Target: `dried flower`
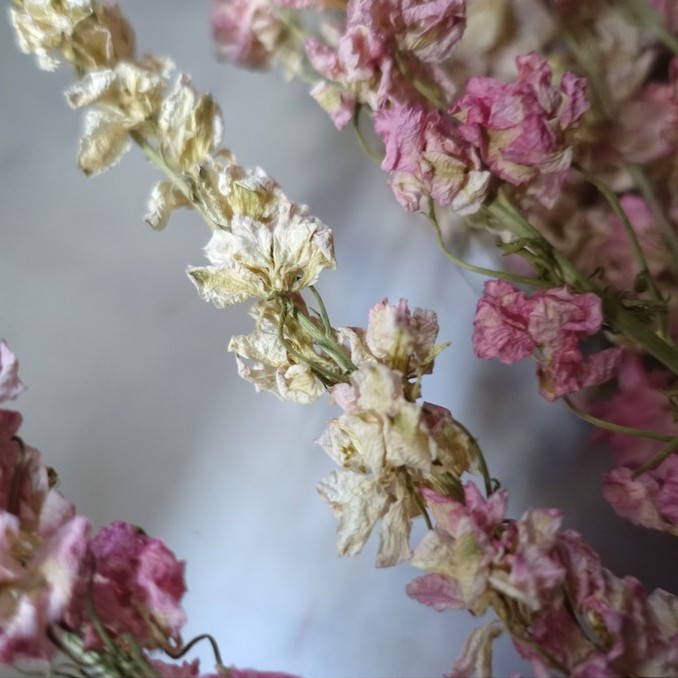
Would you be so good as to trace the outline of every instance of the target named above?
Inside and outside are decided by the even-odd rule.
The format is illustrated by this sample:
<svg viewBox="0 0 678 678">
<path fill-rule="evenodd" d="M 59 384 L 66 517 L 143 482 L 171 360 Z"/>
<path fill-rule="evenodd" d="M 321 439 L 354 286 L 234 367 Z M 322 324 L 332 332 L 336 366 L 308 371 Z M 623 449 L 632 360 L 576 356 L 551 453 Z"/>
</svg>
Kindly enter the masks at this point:
<svg viewBox="0 0 678 678">
<path fill-rule="evenodd" d="M 591 293 L 575 294 L 563 287 L 537 292 L 529 299 L 506 281 L 487 281 L 475 315 L 473 342 L 476 355 L 482 358 L 497 357 L 507 365 L 533 354 L 539 364 L 538 373 L 541 393 L 548 401 L 606 381 L 614 375 L 621 359 L 621 349 L 606 349 L 584 358 L 579 347 L 579 340 L 600 331 L 603 319 L 600 298 Z"/>
<path fill-rule="evenodd" d="M 295 293 L 316 282 L 322 269 L 335 267 L 332 232 L 315 218 L 308 215 L 305 207 L 279 196 L 273 204 L 259 200 L 256 191 L 245 190 L 255 201 L 253 210 L 246 203 L 244 213 L 235 213 L 230 222 L 230 231 L 220 230 L 215 232 L 205 250 L 211 266 L 200 268 L 189 268 L 188 273 L 204 299 L 212 302 L 219 308 L 253 297 L 267 299 L 279 294 Z"/>
<path fill-rule="evenodd" d="M 87 174 L 97 174 L 116 164 L 130 148 L 129 132 L 136 131 L 143 133 L 152 131 L 151 120 L 157 116 L 161 106 L 166 80 L 161 74 L 143 66 L 127 62 L 123 62 L 112 69 L 90 71 L 77 83 L 69 88 L 66 94 L 69 104 L 76 109 L 93 104 L 99 104 L 96 109 L 88 111 L 85 117 L 85 132 L 81 139 L 78 160 L 81 169 Z"/>
<path fill-rule="evenodd" d="M 476 151 L 461 135 L 450 120 L 434 110 L 417 104 L 405 105 L 395 101 L 391 107 L 379 109 L 375 117 L 375 131 L 385 140 L 386 152 L 382 167 L 390 173 L 390 182 L 399 203 L 408 211 L 420 210 L 427 213 L 429 197 L 444 206 L 450 205 L 453 210 L 462 215 L 470 214 L 478 210 L 482 204 L 489 187 L 490 173 L 482 170 L 481 163 Z"/>
<path fill-rule="evenodd" d="M 309 365 L 302 362 L 288 351 L 289 346 L 297 356 L 305 356 L 309 361 L 323 365 L 329 372 L 335 367 L 334 363 L 315 353 L 311 340 L 299 327 L 293 317 L 281 318 L 283 311 L 277 301 L 264 301 L 255 305 L 250 313 L 257 323 L 255 332 L 246 336 L 234 336 L 229 343 L 228 350 L 236 354 L 239 375 L 254 384 L 257 390 L 271 391 L 281 399 L 306 404 L 315 400 L 325 392 L 325 386 L 315 374 Z M 281 331 L 287 343 L 287 347 L 280 342 Z"/>
<path fill-rule="evenodd" d="M 570 166 L 572 153 L 568 131 L 575 127 L 589 105 L 585 95 L 585 80 L 568 71 L 563 77 L 559 89 L 551 84 L 551 68 L 543 57 L 532 53 L 518 58 L 518 80 L 513 84 L 505 84 L 488 77 L 474 77 L 469 80 L 464 94 L 450 112 L 462 121 L 459 131 L 462 136 L 477 147 L 483 160 L 496 176 L 514 185 L 519 185 L 535 180 L 541 173 L 560 173 Z"/>
</svg>

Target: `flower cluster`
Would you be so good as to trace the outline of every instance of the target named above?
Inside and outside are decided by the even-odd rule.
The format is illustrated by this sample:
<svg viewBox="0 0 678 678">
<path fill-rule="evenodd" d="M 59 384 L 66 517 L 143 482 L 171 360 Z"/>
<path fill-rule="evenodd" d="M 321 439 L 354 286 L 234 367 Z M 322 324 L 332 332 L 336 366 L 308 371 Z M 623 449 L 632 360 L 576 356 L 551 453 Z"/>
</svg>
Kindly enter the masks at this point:
<svg viewBox="0 0 678 678">
<path fill-rule="evenodd" d="M 626 0 L 622 3 L 454 0 L 216 0 L 212 21 L 222 57 L 243 66 L 264 68 L 279 60 L 288 73 L 312 82 L 312 93 L 340 129 L 352 120 L 365 146 L 359 113 L 366 111 L 385 150 L 381 162 L 400 205 L 428 215 L 448 256 L 468 268 L 500 278 L 487 283 L 475 314 L 473 339 L 476 355 L 509 363 L 531 356 L 536 360 L 539 391 L 550 401 L 605 383 L 608 398 L 586 403 L 592 414 L 571 408 L 600 426 L 614 452 L 616 468 L 605 476 L 605 495 L 619 513 L 637 524 L 678 534 L 678 488 L 675 386 L 678 370 L 676 340 L 678 172 L 672 159 L 678 145 L 676 13 L 670 2 Z M 89 175 L 114 166 L 135 143 L 167 176 L 152 189 L 146 221 L 161 230 L 176 207 L 194 207 L 214 232 L 205 250 L 209 264 L 187 269 L 201 297 L 221 308 L 253 299 L 254 332 L 230 339 L 240 374 L 259 389 L 305 405 L 327 392 L 343 412 L 329 422 L 318 442 L 338 466 L 317 488 L 338 519 L 338 552 L 357 554 L 375 530 L 378 534 L 377 566 L 408 562 L 428 573 L 411 583 L 408 594 L 439 609 L 466 609 L 479 616 L 492 608 L 498 617 L 471 635 L 452 675 L 489 674 L 492 641 L 505 629 L 539 676 L 554 670 L 573 676 L 674 675 L 678 669 L 678 600 L 661 589 L 647 595 L 639 581 L 614 576 L 576 532 L 562 532 L 560 511 L 532 508 L 516 521 L 506 517 L 508 494 L 491 478 L 478 443 L 448 409 L 422 400 L 422 382 L 441 352 L 435 313 L 384 300 L 371 308 L 367 328 L 334 327 L 316 285 L 322 270 L 335 268 L 332 232 L 261 170 L 243 168 L 221 144 L 223 126 L 218 106 L 165 58 L 137 57 L 133 31 L 116 7 L 89 0 L 16 0 L 10 14 L 21 48 L 49 70 L 66 60 L 78 76 L 66 97 L 73 109 L 87 108 L 78 164 Z M 198 663 L 171 664 L 148 657 L 149 650 L 164 650 L 173 659 L 182 657 L 184 567 L 161 541 L 126 523 L 114 523 L 91 538 L 89 521 L 54 489 L 55 476 L 17 435 L 20 415 L 0 409 L 0 537 L 4 582 L 0 597 L 0 661 L 50 660 L 58 649 L 100 673 L 197 676 Z M 495 272 L 462 262 L 446 248 L 437 216 L 448 210 L 499 238 L 502 251 L 524 258 L 519 271 Z M 14 355 L 0 343 L 0 402 L 17 396 L 22 388 Z M 430 530 L 414 550 L 410 550 L 411 522 L 421 516 Z M 511 285 L 511 281 L 540 288 L 529 296 Z M 464 475 L 483 476 L 485 496 Z"/>
<path fill-rule="evenodd" d="M 560 531 L 561 515 L 557 510 L 530 509 L 518 520 L 505 519 L 508 495 L 503 489 L 485 499 L 471 483 L 465 485 L 463 501 L 426 493 L 427 503 L 436 521 L 435 529 L 428 532 L 413 553 L 412 564 L 429 573 L 408 584 L 408 595 L 439 610 L 466 609 L 481 615 L 491 606 L 506 625 L 520 654 L 531 662 L 536 675 L 546 675 L 553 668 L 572 676 L 654 675 L 671 677 L 678 669 L 678 598 L 659 588 L 648 596 L 639 581 L 631 577 L 620 579 L 602 566 L 599 558 L 576 531 Z M 501 626 L 494 620 L 471 636 L 453 669 L 452 676 L 469 676 L 479 667 L 478 675 L 489 675 L 490 644 L 501 632 Z"/>
<path fill-rule="evenodd" d="M 580 339 L 596 334 L 601 329 L 603 320 L 600 298 L 593 294 L 574 294 L 566 288 L 556 288 L 537 292 L 529 298 L 504 280 L 486 282 L 483 295 L 478 304 L 474 324 L 473 342 L 476 355 L 481 358 L 497 358 L 507 365 L 532 355 L 539 363 L 538 376 L 540 393 L 547 399 L 552 400 L 607 381 L 615 374 L 621 358 L 622 348 L 609 348 L 584 358 L 579 346 Z"/>
<path fill-rule="evenodd" d="M 0 600 L 0 665 L 53 661 L 61 651 L 87 671 L 94 669 L 101 675 L 210 676 L 199 672 L 199 660 L 177 664 L 150 658 L 149 651 L 162 649 L 172 656 L 182 654 L 181 630 L 186 620 L 181 601 L 186 589 L 183 561 L 178 561 L 162 540 L 148 536 L 140 527 L 116 521 L 92 537 L 90 520 L 76 513 L 74 506 L 55 489 L 57 478 L 54 470 L 45 466 L 38 451 L 25 445 L 17 435 L 21 420 L 20 413 L 0 408 L 0 543 L 2 566 Z M 0 341 L 0 402 L 17 397 L 24 387 L 18 375 L 18 362 L 4 341 Z M 218 672 L 210 675 L 257 676 L 264 678 L 283 678 L 288 674 L 251 672 L 220 666 Z"/>
</svg>

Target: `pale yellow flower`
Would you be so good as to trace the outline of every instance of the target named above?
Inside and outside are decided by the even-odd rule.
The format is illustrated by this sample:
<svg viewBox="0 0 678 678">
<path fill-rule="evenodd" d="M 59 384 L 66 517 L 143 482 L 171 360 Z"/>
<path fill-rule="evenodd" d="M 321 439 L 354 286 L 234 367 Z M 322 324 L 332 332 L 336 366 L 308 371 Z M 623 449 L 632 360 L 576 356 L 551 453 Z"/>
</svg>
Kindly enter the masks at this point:
<svg viewBox="0 0 678 678">
<path fill-rule="evenodd" d="M 187 76 L 182 75 L 162 104 L 158 121 L 161 150 L 166 161 L 182 172 L 189 172 L 204 162 L 209 153 L 221 142 L 223 124 L 219 108 L 209 94 L 198 94 L 191 85 Z"/>
<path fill-rule="evenodd" d="M 144 65 L 122 62 L 112 69 L 93 70 L 66 91 L 68 103 L 75 109 L 94 104 L 98 107 L 87 112 L 85 119 L 85 132 L 80 141 L 78 160 L 81 169 L 87 174 L 99 173 L 116 164 L 130 147 L 129 132 L 136 131 L 142 134 L 153 132 L 154 122 L 162 102 L 162 95 L 166 85 L 166 78 L 155 70 L 155 62 L 149 68 Z"/>
<path fill-rule="evenodd" d="M 221 308 L 253 297 L 265 299 L 281 294 L 295 293 L 316 282 L 322 269 L 335 267 L 332 232 L 317 219 L 307 214 L 305 207 L 290 201 L 281 195 L 273 205 L 257 203 L 251 210 L 244 204 L 246 210 L 259 215 L 264 220 L 244 214 L 234 214 L 230 222 L 230 231 L 216 230 L 205 250 L 210 266 L 199 268 L 190 268 L 188 272 L 203 298 Z M 256 198 L 256 191 L 244 191 Z M 233 193 L 239 200 L 241 195 Z"/>
<path fill-rule="evenodd" d="M 228 350 L 236 354 L 239 375 L 255 385 L 257 391 L 270 391 L 281 399 L 306 404 L 315 400 L 325 392 L 325 387 L 307 364 L 300 363 L 290 354 L 280 340 L 279 334 L 281 303 L 274 301 L 264 301 L 255 305 L 250 313 L 256 322 L 256 331 L 248 335 L 233 336 L 229 344 Z M 331 369 L 333 364 L 315 353 L 308 337 L 300 331 L 296 322 L 289 315 L 285 323 L 284 338 L 296 353 L 307 356 L 311 360 Z"/>
<path fill-rule="evenodd" d="M 24 0 L 18 6 L 10 9 L 10 18 L 16 33 L 19 47 L 23 52 L 35 54 L 39 67 L 44 70 L 53 71 L 60 63 L 58 58 L 52 52 L 67 49 L 73 32 L 79 22 L 91 15 L 93 10 L 91 0 Z"/>
</svg>

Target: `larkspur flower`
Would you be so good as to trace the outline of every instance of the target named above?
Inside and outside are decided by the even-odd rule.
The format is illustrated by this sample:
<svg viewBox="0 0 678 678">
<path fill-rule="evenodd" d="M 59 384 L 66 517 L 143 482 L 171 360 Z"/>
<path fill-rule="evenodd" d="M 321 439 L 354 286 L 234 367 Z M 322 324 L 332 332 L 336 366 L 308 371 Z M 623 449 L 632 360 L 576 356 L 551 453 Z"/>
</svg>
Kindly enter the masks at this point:
<svg viewBox="0 0 678 678">
<path fill-rule="evenodd" d="M 406 210 L 427 212 L 430 198 L 462 215 L 475 213 L 481 206 L 489 188 L 490 173 L 482 168 L 477 152 L 461 135 L 450 120 L 438 112 L 419 104 L 405 105 L 395 101 L 392 106 L 381 108 L 375 115 L 375 130 L 384 140 L 386 152 L 382 167 L 389 172 L 391 185 L 398 201 Z"/>
<path fill-rule="evenodd" d="M 589 106 L 585 93 L 585 80 L 568 71 L 564 74 L 559 87 L 553 86 L 551 68 L 542 56 L 532 53 L 517 58 L 518 78 L 515 83 L 507 84 L 488 77 L 472 77 L 466 85 L 465 92 L 449 112 L 461 121 L 458 132 L 479 150 L 482 159 L 495 175 L 513 185 L 519 185 L 534 181 L 542 174 L 561 173 L 570 167 L 572 155 L 570 130 L 576 127 L 581 117 Z"/>
<path fill-rule="evenodd" d="M 476 355 L 482 358 L 497 358 L 507 365 L 533 354 L 537 361 L 540 392 L 546 399 L 551 400 L 609 380 L 615 374 L 621 359 L 622 349 L 612 348 L 597 352 L 585 358 L 579 347 L 579 340 L 599 332 L 603 321 L 601 299 L 592 293 L 575 294 L 564 288 L 555 288 L 537 292 L 529 298 L 505 281 L 496 280 L 487 282 L 477 308 L 474 324 L 473 344 Z"/>
</svg>

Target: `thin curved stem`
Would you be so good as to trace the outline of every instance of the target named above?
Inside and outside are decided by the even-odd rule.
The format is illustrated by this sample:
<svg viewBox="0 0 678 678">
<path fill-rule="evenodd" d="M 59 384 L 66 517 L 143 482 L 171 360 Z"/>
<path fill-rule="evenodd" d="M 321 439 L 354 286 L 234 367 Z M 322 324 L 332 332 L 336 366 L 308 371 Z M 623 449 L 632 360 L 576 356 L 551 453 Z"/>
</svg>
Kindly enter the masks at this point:
<svg viewBox="0 0 678 678">
<path fill-rule="evenodd" d="M 538 287 L 547 288 L 552 286 L 549 283 L 533 278 L 518 275 L 498 270 L 489 269 L 472 264 L 461 259 L 449 250 L 444 241 L 439 223 L 435 214 L 435 210 L 433 200 L 430 200 L 430 206 L 427 216 L 434 228 L 439 246 L 441 250 L 447 258 L 460 267 L 466 270 L 485 276 L 493 278 L 497 278 L 513 282 Z"/>
<path fill-rule="evenodd" d="M 615 193 L 601 180 L 580 166 L 572 166 L 592 185 L 601 193 L 620 220 L 627 235 L 635 258 L 647 284 L 652 300 L 661 306 L 665 306 L 665 301 L 657 286 L 653 276 L 651 275 L 646 257 L 632 223 Z M 661 314 L 660 324 L 662 336 L 667 337 L 667 320 L 666 309 Z"/>
<path fill-rule="evenodd" d="M 382 158 L 377 153 L 370 149 L 365 138 L 362 130 L 360 126 L 360 116 L 362 109 L 362 105 L 357 103 L 352 121 L 353 127 L 358 141 L 361 148 L 366 155 L 378 165 L 381 166 Z"/>
<path fill-rule="evenodd" d="M 634 480 L 647 472 L 657 468 L 670 456 L 675 452 L 678 447 L 678 437 L 673 437 L 667 445 L 649 460 L 633 472 L 632 477 Z"/>
<path fill-rule="evenodd" d="M 626 5 L 635 18 L 654 31 L 659 39 L 671 51 L 678 56 L 678 39 L 667 27 L 658 13 L 651 8 L 646 0 L 626 0 Z"/>
<path fill-rule="evenodd" d="M 129 133 L 133 140 L 145 154 L 149 160 L 161 170 L 172 183 L 175 187 L 179 189 L 184 196 L 195 209 L 199 211 L 208 226 L 213 230 L 223 230 L 223 226 L 215 222 L 213 218 L 209 215 L 202 204 L 196 197 L 190 186 L 184 178 L 167 164 L 159 150 L 155 148 L 139 133 L 133 131 Z"/>
<path fill-rule="evenodd" d="M 635 437 L 639 437 L 662 442 L 667 442 L 675 440 L 673 436 L 661 434 L 646 430 L 623 426 L 604 420 L 598 418 L 587 413 L 576 406 L 569 397 L 565 396 L 562 399 L 571 412 L 584 421 L 594 426 L 620 434 Z"/>
<path fill-rule="evenodd" d="M 193 638 L 187 643 L 175 651 L 171 651 L 167 649 L 164 650 L 167 655 L 174 659 L 179 659 L 186 655 L 197 643 L 203 640 L 208 640 L 212 648 L 217 666 L 222 667 L 224 666 L 219 647 L 214 637 L 206 633 L 205 634 L 201 634 Z"/>
<path fill-rule="evenodd" d="M 488 208 L 488 213 L 519 237 L 538 239 L 551 251 L 554 263 L 562 277 L 564 282 L 580 292 L 593 292 L 603 299 L 603 310 L 606 321 L 614 331 L 627 336 L 642 346 L 674 374 L 678 376 L 678 351 L 675 346 L 659 336 L 642 321 L 625 309 L 619 301 L 604 294 L 600 288 L 589 278 L 576 269 L 574 265 L 557 251 L 525 218 L 512 204 L 508 198 L 500 192 L 497 198 Z"/>
</svg>

